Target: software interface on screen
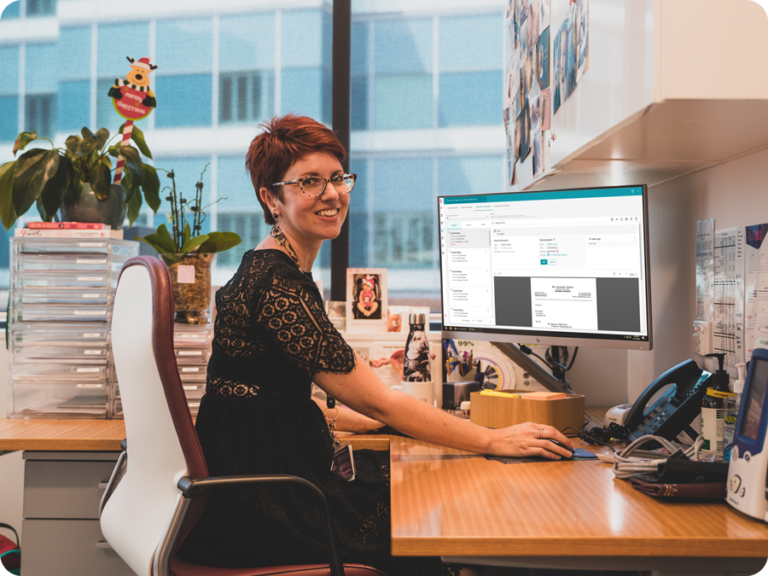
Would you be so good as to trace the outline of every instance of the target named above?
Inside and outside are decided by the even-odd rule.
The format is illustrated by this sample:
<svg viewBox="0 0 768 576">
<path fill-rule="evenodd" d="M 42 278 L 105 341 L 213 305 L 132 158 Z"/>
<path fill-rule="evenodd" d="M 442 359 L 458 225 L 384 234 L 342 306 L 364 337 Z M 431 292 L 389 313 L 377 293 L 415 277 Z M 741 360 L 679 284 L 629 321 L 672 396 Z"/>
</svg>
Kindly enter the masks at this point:
<svg viewBox="0 0 768 576">
<path fill-rule="evenodd" d="M 446 197 L 438 197 L 440 227 L 443 330 L 492 332 L 498 331 L 555 336 L 570 336 L 648 341 L 643 186 L 562 191 Z"/>
</svg>

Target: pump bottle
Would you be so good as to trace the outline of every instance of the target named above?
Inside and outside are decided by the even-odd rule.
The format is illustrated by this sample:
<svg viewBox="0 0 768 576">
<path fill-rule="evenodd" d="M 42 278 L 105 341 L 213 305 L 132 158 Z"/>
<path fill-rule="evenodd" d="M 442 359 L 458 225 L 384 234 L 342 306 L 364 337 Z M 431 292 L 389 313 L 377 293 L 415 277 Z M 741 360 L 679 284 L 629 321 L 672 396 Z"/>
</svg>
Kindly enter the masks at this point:
<svg viewBox="0 0 768 576">
<path fill-rule="evenodd" d="M 745 382 L 745 363 L 740 363 L 736 365 L 738 372 L 738 378 L 733 384 L 733 389 L 734 395 L 724 399 L 723 404 L 724 413 L 723 442 L 723 457 L 725 461 L 730 461 L 730 456 L 733 445 L 737 419 L 739 412 L 740 404 Z"/>
<path fill-rule="evenodd" d="M 718 459 L 723 457 L 723 442 L 724 414 L 723 403 L 725 399 L 734 395 L 730 390 L 728 372 L 723 368 L 725 354 L 721 353 L 706 354 L 707 357 L 717 357 L 719 368 L 713 377 L 715 386 L 707 389 L 707 393 L 702 400 L 701 421 L 701 433 L 704 438 L 702 451 L 714 454 Z"/>
</svg>

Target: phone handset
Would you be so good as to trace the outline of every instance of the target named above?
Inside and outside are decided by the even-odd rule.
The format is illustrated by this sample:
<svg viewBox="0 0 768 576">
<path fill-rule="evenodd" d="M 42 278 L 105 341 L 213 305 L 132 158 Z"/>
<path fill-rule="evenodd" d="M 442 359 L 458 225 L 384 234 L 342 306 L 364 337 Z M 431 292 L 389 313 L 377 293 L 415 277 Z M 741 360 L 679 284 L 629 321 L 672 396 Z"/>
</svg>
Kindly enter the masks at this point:
<svg viewBox="0 0 768 576">
<path fill-rule="evenodd" d="M 689 359 L 666 371 L 650 384 L 636 401 L 630 410 L 624 424 L 629 430 L 631 440 L 651 433 L 673 440 L 681 431 L 689 429 L 689 425 L 700 411 L 701 399 L 706 392 L 706 382 L 713 376 L 709 372 L 702 370 L 694 360 Z M 668 385 L 674 385 L 648 408 L 647 404 L 658 391 Z"/>
</svg>

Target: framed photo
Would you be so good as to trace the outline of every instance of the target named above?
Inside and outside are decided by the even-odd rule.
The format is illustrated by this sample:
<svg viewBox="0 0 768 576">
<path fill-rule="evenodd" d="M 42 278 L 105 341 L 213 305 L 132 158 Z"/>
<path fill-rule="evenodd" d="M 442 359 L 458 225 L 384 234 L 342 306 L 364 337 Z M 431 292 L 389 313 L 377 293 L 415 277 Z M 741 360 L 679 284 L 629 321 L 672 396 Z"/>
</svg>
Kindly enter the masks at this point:
<svg viewBox="0 0 768 576">
<path fill-rule="evenodd" d="M 347 332 L 387 332 L 388 301 L 387 296 L 387 270 L 383 268 L 347 268 L 346 302 Z"/>
</svg>

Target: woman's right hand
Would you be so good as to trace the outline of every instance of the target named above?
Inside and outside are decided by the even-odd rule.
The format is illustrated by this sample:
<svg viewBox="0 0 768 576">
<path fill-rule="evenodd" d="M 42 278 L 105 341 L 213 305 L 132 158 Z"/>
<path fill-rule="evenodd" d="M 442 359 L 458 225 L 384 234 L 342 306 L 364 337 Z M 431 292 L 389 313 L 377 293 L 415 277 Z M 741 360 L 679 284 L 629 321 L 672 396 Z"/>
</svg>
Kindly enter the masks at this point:
<svg viewBox="0 0 768 576">
<path fill-rule="evenodd" d="M 571 456 L 567 450 L 553 443 L 550 439 L 555 440 L 570 448 L 574 448 L 573 443 L 559 431 L 551 426 L 529 422 L 500 429 L 490 430 L 491 438 L 489 445 L 489 454 L 512 457 L 523 457 L 538 456 L 558 460 L 561 456 L 567 458 Z"/>
</svg>

